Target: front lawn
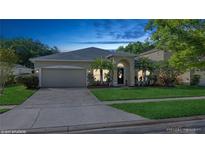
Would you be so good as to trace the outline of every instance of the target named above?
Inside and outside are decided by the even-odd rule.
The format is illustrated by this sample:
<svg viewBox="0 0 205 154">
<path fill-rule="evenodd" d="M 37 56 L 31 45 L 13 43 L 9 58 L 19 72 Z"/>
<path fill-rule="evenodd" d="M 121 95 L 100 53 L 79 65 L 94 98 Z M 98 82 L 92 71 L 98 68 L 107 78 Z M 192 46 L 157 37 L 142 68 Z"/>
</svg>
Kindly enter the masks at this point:
<svg viewBox="0 0 205 154">
<path fill-rule="evenodd" d="M 10 86 L 5 88 L 3 95 L 0 96 L 0 105 L 18 105 L 22 103 L 36 91 L 34 90 L 30 90 L 25 88 L 24 86 L 20 85 L 13 85 L 15 86 Z"/>
<path fill-rule="evenodd" d="M 0 114 L 2 114 L 10 110 L 11 109 L 0 109 Z"/>
<path fill-rule="evenodd" d="M 173 101 L 159 102 L 139 103 L 132 103 L 116 104 L 110 105 L 115 108 L 120 109 L 127 112 L 136 114 L 142 116 L 146 118 L 153 119 L 157 119 L 174 118 L 192 116 L 201 115 L 205 115 L 205 100 L 182 100 L 178 101 Z"/>
<path fill-rule="evenodd" d="M 180 97 L 199 96 L 205 96 L 205 87 L 201 87 L 183 86 L 179 86 L 177 87 L 144 87 L 116 88 L 107 88 L 91 89 L 91 91 L 96 97 L 102 101 L 122 100 L 137 99 L 156 98 L 161 98 L 176 97 Z"/>
</svg>

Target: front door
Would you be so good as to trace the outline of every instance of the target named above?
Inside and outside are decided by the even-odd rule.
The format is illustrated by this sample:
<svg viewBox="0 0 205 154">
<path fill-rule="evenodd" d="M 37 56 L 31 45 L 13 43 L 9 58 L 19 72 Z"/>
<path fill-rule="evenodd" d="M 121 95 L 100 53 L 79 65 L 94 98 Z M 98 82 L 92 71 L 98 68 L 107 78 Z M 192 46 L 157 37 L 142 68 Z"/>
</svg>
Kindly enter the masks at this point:
<svg viewBox="0 0 205 154">
<path fill-rule="evenodd" d="M 118 74 L 117 72 L 118 78 L 118 84 L 124 84 L 124 69 L 122 68 L 118 68 Z"/>
</svg>

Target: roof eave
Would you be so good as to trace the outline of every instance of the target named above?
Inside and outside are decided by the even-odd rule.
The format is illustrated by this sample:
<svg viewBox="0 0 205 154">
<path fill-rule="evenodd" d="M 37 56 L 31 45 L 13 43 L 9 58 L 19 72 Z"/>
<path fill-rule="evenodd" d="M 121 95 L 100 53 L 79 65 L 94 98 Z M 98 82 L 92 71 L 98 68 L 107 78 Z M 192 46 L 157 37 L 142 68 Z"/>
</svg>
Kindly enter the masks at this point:
<svg viewBox="0 0 205 154">
<path fill-rule="evenodd" d="M 115 55 L 111 54 L 111 55 L 106 56 L 106 58 L 113 57 L 137 57 L 137 55 Z"/>
<path fill-rule="evenodd" d="M 92 62 L 95 60 L 65 60 L 51 59 L 30 59 L 30 61 L 34 63 L 35 62 L 44 62 L 42 61 L 48 62 L 53 61 L 57 62 L 56 61 L 62 62 L 66 61 L 65 62 L 69 61 L 72 62 Z"/>
</svg>

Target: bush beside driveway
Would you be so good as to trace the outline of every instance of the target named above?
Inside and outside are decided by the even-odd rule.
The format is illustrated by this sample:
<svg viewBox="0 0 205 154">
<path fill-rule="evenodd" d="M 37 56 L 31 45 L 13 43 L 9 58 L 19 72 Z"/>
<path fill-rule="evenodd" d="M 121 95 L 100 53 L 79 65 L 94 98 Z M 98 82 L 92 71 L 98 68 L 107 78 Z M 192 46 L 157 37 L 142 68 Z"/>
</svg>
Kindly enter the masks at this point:
<svg viewBox="0 0 205 154">
<path fill-rule="evenodd" d="M 185 86 L 178 86 L 176 87 L 138 87 L 118 88 L 107 88 L 91 89 L 91 91 L 99 100 L 104 101 L 123 100 L 141 99 L 156 98 L 163 98 L 182 97 L 202 96 L 205 96 L 205 87 Z"/>
</svg>

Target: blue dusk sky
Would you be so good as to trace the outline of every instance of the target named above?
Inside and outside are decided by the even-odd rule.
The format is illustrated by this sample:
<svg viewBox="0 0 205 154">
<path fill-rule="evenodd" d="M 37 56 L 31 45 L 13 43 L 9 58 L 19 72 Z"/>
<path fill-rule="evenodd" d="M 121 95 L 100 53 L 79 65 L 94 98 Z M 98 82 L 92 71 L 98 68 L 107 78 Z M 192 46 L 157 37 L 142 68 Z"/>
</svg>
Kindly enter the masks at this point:
<svg viewBox="0 0 205 154">
<path fill-rule="evenodd" d="M 1 32 L 0 37 L 7 38 L 13 38 L 20 37 L 31 38 L 35 40 L 38 40 L 50 46 L 56 46 L 62 51 L 68 51 L 88 47 L 97 47 L 107 49 L 115 49 L 122 45 L 126 45 L 130 42 L 143 41 L 148 38 L 150 34 L 144 31 L 144 28 L 149 20 L 120 19 L 122 20 L 112 19 L 86 19 L 73 20 L 69 19 L 57 20 L 19 20 L 21 19 L 14 20 L 8 19 L 10 20 L 0 20 L 0 24 Z"/>
</svg>

